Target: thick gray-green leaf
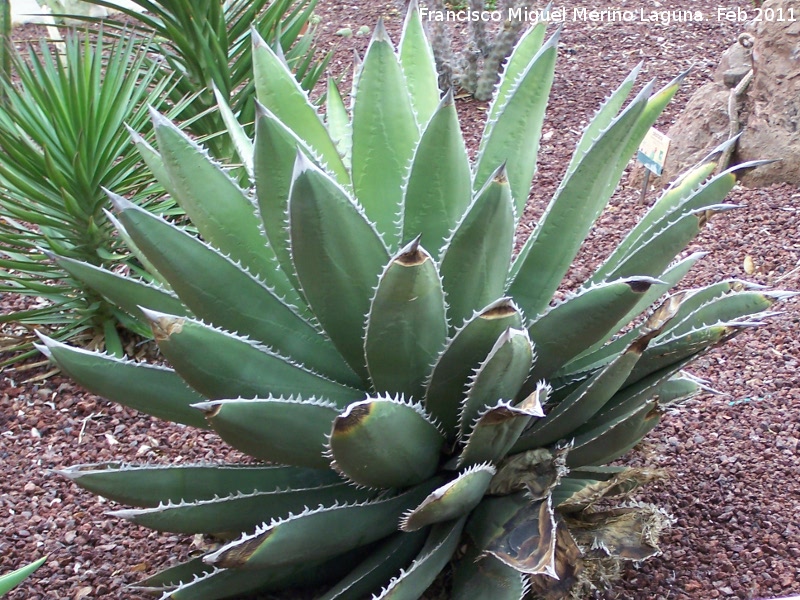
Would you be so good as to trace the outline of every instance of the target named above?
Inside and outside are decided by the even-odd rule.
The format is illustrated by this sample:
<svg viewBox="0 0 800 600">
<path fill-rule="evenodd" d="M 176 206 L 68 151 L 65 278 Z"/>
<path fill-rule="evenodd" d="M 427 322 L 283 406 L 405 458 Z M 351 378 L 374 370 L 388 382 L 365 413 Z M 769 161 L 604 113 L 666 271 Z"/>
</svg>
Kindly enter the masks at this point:
<svg viewBox="0 0 800 600">
<path fill-rule="evenodd" d="M 480 191 L 451 236 L 447 241 L 440 268 L 448 304 L 448 317 L 452 332 L 459 328 L 476 311 L 503 296 L 514 242 L 515 216 L 511 190 L 505 169 L 502 165 Z"/>
<path fill-rule="evenodd" d="M 364 352 L 363 334 L 372 296 L 380 274 L 389 260 L 389 255 L 378 234 L 361 210 L 341 187 L 309 162 L 302 154 L 298 154 L 289 205 L 292 258 L 305 296 L 316 317 L 350 366 L 364 381 L 368 381 Z"/>
</svg>

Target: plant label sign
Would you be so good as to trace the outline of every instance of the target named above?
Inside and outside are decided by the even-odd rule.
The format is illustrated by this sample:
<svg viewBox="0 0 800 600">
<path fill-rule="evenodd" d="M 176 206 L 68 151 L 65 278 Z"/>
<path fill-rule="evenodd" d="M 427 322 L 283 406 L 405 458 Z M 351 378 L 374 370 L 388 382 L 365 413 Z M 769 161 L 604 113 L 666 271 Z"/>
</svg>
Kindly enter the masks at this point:
<svg viewBox="0 0 800 600">
<path fill-rule="evenodd" d="M 664 134 L 658 131 L 654 128 L 650 128 L 639 148 L 637 156 L 637 160 L 645 166 L 650 171 L 659 177 L 662 173 L 664 164 L 670 143 L 670 139 Z"/>
</svg>

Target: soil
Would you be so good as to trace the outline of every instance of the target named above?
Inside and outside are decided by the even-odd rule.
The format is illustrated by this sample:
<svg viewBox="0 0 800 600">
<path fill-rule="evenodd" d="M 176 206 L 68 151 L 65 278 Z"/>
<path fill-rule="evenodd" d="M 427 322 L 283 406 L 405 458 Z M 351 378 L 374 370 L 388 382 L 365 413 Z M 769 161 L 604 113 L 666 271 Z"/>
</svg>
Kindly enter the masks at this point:
<svg viewBox="0 0 800 600">
<path fill-rule="evenodd" d="M 663 537 L 663 554 L 640 565 L 629 564 L 612 588 L 595 592 L 594 599 L 677 600 L 722 598 L 763 599 L 800 594 L 800 381 L 799 304 L 789 298 L 767 325 L 749 331 L 695 363 L 690 370 L 718 392 L 699 395 L 669 416 L 623 462 L 667 469 L 671 477 L 642 491 L 636 500 L 658 504 L 675 516 L 674 527 Z M 0 574 L 47 554 L 48 561 L 28 582 L 7 596 L 11 600 L 106 598 L 141 598 L 126 586 L 203 548 L 205 539 L 155 533 L 107 515 L 113 504 L 79 489 L 55 471 L 79 463 L 114 461 L 163 463 L 235 460 L 240 457 L 210 434 L 156 421 L 88 394 L 59 374 L 37 380 L 46 367 L 20 372 L 7 370 L 0 375 L 0 529 Z M 639 61 L 644 61 L 639 82 L 655 77 L 658 87 L 693 65 L 679 95 L 657 125 L 664 132 L 693 91 L 708 80 L 722 51 L 734 40 L 745 24 L 718 18 L 718 5 L 706 0 L 677 0 L 668 9 L 700 11 L 705 20 L 691 23 L 643 22 L 638 15 L 667 8 L 655 0 L 618 0 L 613 8 L 637 11 L 633 22 L 596 22 L 571 20 L 572 9 L 592 5 L 566 0 L 556 5 L 568 14 L 559 46 L 559 63 L 547 115 L 537 177 L 519 237 L 524 238 L 560 180 L 579 133 L 601 101 Z M 729 200 L 742 208 L 716 217 L 688 251 L 705 250 L 708 254 L 686 279 L 690 286 L 732 277 L 789 290 L 800 290 L 800 190 L 785 185 L 761 189 L 735 189 Z M 397 41 L 403 13 L 402 2 L 339 2 L 320 0 L 318 9 L 320 47 L 337 49 L 330 73 L 338 75 L 350 68 L 353 47 L 363 53 L 368 37 L 335 35 L 342 28 L 372 27 L 380 14 L 386 17 L 389 31 Z M 565 291 L 583 280 L 645 209 L 638 201 L 639 189 L 623 184 L 596 226 L 564 284 Z M 457 102 L 472 151 L 482 128 L 486 105 L 463 97 Z M 726 0 L 725 11 L 753 11 L 753 4 L 740 0 Z M 3 312 L 21 305 L 20 299 L 7 295 L 0 300 Z M 31 28 L 21 28 L 15 39 L 31 36 Z"/>
</svg>

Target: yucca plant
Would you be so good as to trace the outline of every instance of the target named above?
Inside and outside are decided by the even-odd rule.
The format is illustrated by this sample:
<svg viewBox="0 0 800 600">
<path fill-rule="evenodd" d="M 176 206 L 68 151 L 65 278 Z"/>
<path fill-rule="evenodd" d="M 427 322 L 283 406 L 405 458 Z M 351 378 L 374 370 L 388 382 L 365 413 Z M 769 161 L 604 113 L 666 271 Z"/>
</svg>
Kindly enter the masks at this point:
<svg viewBox="0 0 800 600">
<path fill-rule="evenodd" d="M 155 39 L 154 47 L 171 71 L 182 75 L 173 93 L 173 101 L 191 95 L 195 98 L 190 109 L 194 119 L 189 129 L 198 136 L 215 136 L 224 129 L 224 121 L 216 108 L 215 89 L 242 121 L 249 124 L 253 121 L 253 87 L 250 77 L 252 71 L 250 29 L 254 29 L 264 39 L 285 52 L 287 61 L 305 90 L 312 89 L 327 67 L 331 54 L 315 59 L 314 28 L 310 21 L 317 0 L 158 0 L 133 0 L 140 10 L 125 6 L 117 8 L 137 22 L 137 27 Z M 226 138 L 213 137 L 206 143 L 214 155 L 224 157 L 229 148 Z M 113 1 L 89 0 L 93 4 L 113 9 L 116 5 Z M 106 26 L 114 24 L 113 18 Z"/>
<path fill-rule="evenodd" d="M 612 574 L 616 560 L 640 561 L 658 552 L 655 539 L 668 518 L 655 506 L 619 502 L 659 472 L 611 465 L 658 423 L 666 408 L 699 390 L 700 382 L 680 371 L 697 356 L 760 320 L 781 295 L 731 280 L 662 298 L 700 257 L 699 253 L 674 260 L 714 214 L 733 207 L 721 202 L 746 164 L 712 177 L 718 151 L 670 188 L 581 288 L 555 304 L 551 300 L 585 236 L 609 199 L 637 144 L 679 86 L 677 80 L 654 94 L 649 84 L 623 107 L 634 82 L 633 74 L 615 90 L 588 125 L 560 186 L 533 233 L 513 259 L 515 227 L 527 200 L 557 50 L 557 34 L 544 43 L 541 24 L 518 43 L 495 95 L 475 163 L 470 165 L 450 92 L 440 99 L 432 53 L 413 2 L 397 54 L 379 22 L 358 74 L 351 115 L 331 84 L 324 123 L 279 56 L 257 38 L 254 47 L 255 86 L 258 97 L 255 142 L 239 146 L 254 175 L 254 190 L 245 190 L 167 119 L 154 115 L 158 150 L 137 141 L 144 155 L 199 231 L 199 237 L 111 193 L 121 229 L 172 287 L 173 293 L 92 267 L 96 290 L 149 322 L 168 367 L 115 359 L 43 338 L 42 349 L 66 372 L 94 393 L 157 417 L 217 432 L 222 439 L 262 463 L 164 466 L 82 465 L 62 471 L 80 486 L 132 508 L 111 513 L 156 530 L 217 535 L 220 546 L 139 583 L 170 598 L 213 599 L 318 584 L 320 599 L 419 599 L 452 561 L 451 599 L 562 598 Z"/>
<path fill-rule="evenodd" d="M 11 34 L 12 24 L 11 7 L 10 0 L 1 0 L 0 3 L 0 64 L 0 78 L 3 80 L 8 80 L 10 76 L 11 65 L 10 56 Z M 0 95 L 0 100 L 4 100 L 4 96 Z"/>
<path fill-rule="evenodd" d="M 58 338 L 103 335 L 111 348 L 120 347 L 115 331 L 118 323 L 147 332 L 86 285 L 46 257 L 48 252 L 94 265 L 121 270 L 137 270 L 146 275 L 123 244 L 102 209 L 110 205 L 100 186 L 114 188 L 162 213 L 175 207 L 173 201 L 163 200 L 163 190 L 154 189 L 155 180 L 137 154 L 128 151 L 130 141 L 126 125 L 149 137 L 152 133 L 147 106 L 167 108 L 166 97 L 174 85 L 147 56 L 147 43 L 136 36 L 109 42 L 101 36 L 94 41 L 76 31 L 64 40 L 63 56 L 47 42 L 12 54 L 16 80 L 0 81 L 0 90 L 6 99 L 0 112 L 0 291 L 37 297 L 30 309 L 0 316 L 0 323 L 17 323 L 29 328 L 46 327 Z M 31 349 L 29 337 L 14 337 L 2 349 L 11 362 L 20 358 L 17 350 Z M 186 104 L 181 103 L 169 110 L 176 116 Z"/>
</svg>

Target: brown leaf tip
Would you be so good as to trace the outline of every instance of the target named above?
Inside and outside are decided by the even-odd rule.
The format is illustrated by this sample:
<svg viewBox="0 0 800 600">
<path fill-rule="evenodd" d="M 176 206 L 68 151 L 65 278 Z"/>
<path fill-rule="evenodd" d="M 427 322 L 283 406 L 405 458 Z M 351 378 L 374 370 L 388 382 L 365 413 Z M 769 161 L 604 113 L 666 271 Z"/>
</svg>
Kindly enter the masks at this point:
<svg viewBox="0 0 800 600">
<path fill-rule="evenodd" d="M 501 319 L 516 314 L 517 310 L 510 299 L 504 299 L 487 308 L 484 312 L 480 314 L 480 318 L 488 320 Z"/>
<path fill-rule="evenodd" d="M 151 321 L 150 325 L 153 332 L 154 337 L 156 341 L 161 341 L 168 340 L 172 334 L 176 334 L 181 332 L 185 321 L 185 319 L 168 316 L 161 316 Z"/>
<path fill-rule="evenodd" d="M 637 279 L 638 280 L 633 280 L 628 283 L 629 287 L 634 293 L 641 294 L 645 293 L 649 290 L 652 284 L 650 281 Z"/>
<path fill-rule="evenodd" d="M 397 256 L 394 262 L 402 266 L 411 267 L 418 266 L 424 263 L 430 257 L 427 253 L 420 245 L 421 234 L 419 235 L 403 248 Z"/>
<path fill-rule="evenodd" d="M 501 425 L 519 416 L 518 412 L 515 411 L 508 407 L 503 406 L 491 410 L 484 414 L 481 420 L 481 425 L 492 425 L 494 426 Z"/>
<path fill-rule="evenodd" d="M 346 411 L 336 418 L 334 425 L 334 434 L 346 435 L 352 430 L 360 426 L 371 413 L 373 404 L 368 401 L 350 404 Z"/>
<path fill-rule="evenodd" d="M 220 568 L 235 568 L 244 566 L 254 552 L 255 553 L 268 537 L 272 534 L 273 530 L 267 530 L 262 534 L 235 546 L 213 557 L 213 565 Z"/>
</svg>

